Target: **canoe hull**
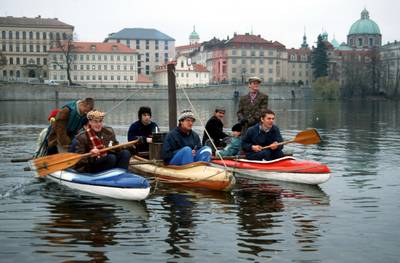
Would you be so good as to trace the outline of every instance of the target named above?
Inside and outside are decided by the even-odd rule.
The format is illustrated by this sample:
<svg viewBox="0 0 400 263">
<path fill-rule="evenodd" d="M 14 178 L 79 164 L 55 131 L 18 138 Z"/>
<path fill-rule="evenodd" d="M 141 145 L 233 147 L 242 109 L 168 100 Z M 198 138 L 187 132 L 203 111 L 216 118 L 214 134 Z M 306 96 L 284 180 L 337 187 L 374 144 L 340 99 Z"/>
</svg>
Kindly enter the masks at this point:
<svg viewBox="0 0 400 263">
<path fill-rule="evenodd" d="M 331 176 L 330 169 L 325 165 L 313 161 L 303 160 L 299 160 L 292 157 L 285 157 L 276 160 L 267 162 L 263 161 L 235 160 L 224 160 L 225 164 L 234 174 L 246 177 L 251 177 L 272 180 L 306 184 L 317 185 L 325 182 L 329 180 Z M 213 164 L 219 167 L 224 165 L 222 161 L 214 159 Z"/>
<path fill-rule="evenodd" d="M 68 170 L 60 171 L 49 174 L 47 178 L 62 185 L 64 185 L 70 188 L 86 192 L 93 194 L 117 199 L 128 200 L 137 200 L 137 201 L 145 199 L 150 194 L 150 186 L 146 179 L 136 175 L 127 172 L 121 169 L 112 169 L 112 170 L 94 175 L 90 175 L 80 174 L 74 171 Z"/>
<path fill-rule="evenodd" d="M 211 166 L 207 163 L 200 162 L 182 166 L 166 166 L 154 164 L 135 164 L 135 162 L 142 162 L 147 160 L 136 156 L 131 159 L 130 170 L 136 173 L 147 176 L 153 177 L 157 180 L 164 183 L 169 183 L 182 185 L 186 187 L 207 189 L 221 191 L 229 191 L 235 183 L 235 179 L 232 173 L 224 169 Z"/>
</svg>

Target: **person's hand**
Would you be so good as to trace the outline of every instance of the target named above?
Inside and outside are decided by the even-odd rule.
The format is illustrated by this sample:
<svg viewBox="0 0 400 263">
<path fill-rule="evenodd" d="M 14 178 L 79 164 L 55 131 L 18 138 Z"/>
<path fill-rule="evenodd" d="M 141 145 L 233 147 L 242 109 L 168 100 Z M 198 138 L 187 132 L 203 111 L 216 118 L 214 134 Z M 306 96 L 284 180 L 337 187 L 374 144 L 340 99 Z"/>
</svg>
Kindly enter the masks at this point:
<svg viewBox="0 0 400 263">
<path fill-rule="evenodd" d="M 258 145 L 252 145 L 251 149 L 255 152 L 260 152 L 262 150 L 262 146 Z"/>
<path fill-rule="evenodd" d="M 147 143 L 152 143 L 152 138 L 151 137 L 147 137 L 146 140 Z"/>
<path fill-rule="evenodd" d="M 278 146 L 278 142 L 274 141 L 276 142 L 272 142 L 274 143 L 270 144 L 270 148 L 273 150 L 277 149 L 279 145 Z"/>
<path fill-rule="evenodd" d="M 92 155 L 93 156 L 99 156 L 100 154 L 100 153 L 99 149 L 95 148 L 94 148 L 90 150 L 90 152 Z"/>
</svg>

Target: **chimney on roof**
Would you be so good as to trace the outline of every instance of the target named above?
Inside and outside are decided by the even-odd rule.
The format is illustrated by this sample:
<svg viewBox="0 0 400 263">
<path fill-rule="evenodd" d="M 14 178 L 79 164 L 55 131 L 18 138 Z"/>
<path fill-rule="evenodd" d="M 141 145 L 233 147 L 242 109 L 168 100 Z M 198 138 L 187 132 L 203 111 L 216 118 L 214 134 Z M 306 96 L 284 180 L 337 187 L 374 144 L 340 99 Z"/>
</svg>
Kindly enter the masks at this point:
<svg viewBox="0 0 400 263">
<path fill-rule="evenodd" d="M 236 34 L 238 33 L 234 32 L 234 37 L 238 35 Z"/>
<path fill-rule="evenodd" d="M 245 33 L 245 35 L 249 35 L 249 33 Z"/>
<path fill-rule="evenodd" d="M 39 15 L 35 18 L 40 19 L 41 17 L 41 15 Z"/>
<path fill-rule="evenodd" d="M 259 34 L 260 35 L 256 35 L 261 38 L 261 35 Z"/>
<path fill-rule="evenodd" d="M 58 20 L 58 18 L 54 18 L 54 20 Z"/>
</svg>

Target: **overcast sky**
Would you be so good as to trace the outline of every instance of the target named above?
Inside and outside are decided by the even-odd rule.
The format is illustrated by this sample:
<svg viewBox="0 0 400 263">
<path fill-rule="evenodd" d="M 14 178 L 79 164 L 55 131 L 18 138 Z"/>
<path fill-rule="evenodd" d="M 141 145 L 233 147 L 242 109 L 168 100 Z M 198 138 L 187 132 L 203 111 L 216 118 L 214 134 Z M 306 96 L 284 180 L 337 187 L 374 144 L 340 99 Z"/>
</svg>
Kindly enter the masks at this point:
<svg viewBox="0 0 400 263">
<path fill-rule="evenodd" d="M 226 0 L 162 0 L 158 1 L 152 0 L 67 0 L 1 0 L 0 16 L 19 16 L 34 17 L 38 15 L 48 18 L 56 17 L 63 22 L 73 25 L 80 41 L 103 41 L 108 34 L 126 28 L 142 27 L 147 28 L 154 28 L 174 38 L 177 46 L 188 44 L 188 38 L 193 29 L 194 24 L 202 42 L 214 37 L 221 38 L 232 37 L 233 33 L 243 34 L 247 32 L 261 35 L 265 40 L 279 41 L 288 48 L 300 46 L 305 29 L 309 45 L 313 45 L 317 37 L 323 30 L 327 31 L 330 41 L 334 35 L 339 43 L 345 42 L 351 25 L 360 18 L 361 11 L 365 8 L 369 11 L 370 17 L 379 25 L 384 43 L 400 40 L 399 17 L 400 1 L 396 0 L 281 0 L 248 0 L 244 1 Z"/>
</svg>

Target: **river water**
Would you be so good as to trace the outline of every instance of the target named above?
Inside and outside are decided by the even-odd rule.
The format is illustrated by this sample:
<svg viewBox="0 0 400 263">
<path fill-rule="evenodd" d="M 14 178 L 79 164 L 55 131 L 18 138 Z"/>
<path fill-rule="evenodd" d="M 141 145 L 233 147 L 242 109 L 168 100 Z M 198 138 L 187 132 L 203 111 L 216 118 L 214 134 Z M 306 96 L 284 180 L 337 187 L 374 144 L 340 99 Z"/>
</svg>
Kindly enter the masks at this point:
<svg viewBox="0 0 400 263">
<path fill-rule="evenodd" d="M 277 114 L 277 122 L 286 140 L 294 137 L 299 131 L 312 127 L 318 130 L 323 140 L 321 144 L 307 146 L 291 144 L 286 147 L 297 157 L 326 163 L 332 170 L 332 179 L 318 187 L 247 179 L 241 179 L 230 194 L 163 185 L 154 190 L 149 198 L 141 202 L 128 202 L 93 196 L 61 187 L 56 184 L 36 179 L 31 172 L 22 171 L 27 163 L 11 163 L 10 159 L 23 158 L 31 155 L 35 148 L 37 134 L 45 127 L 48 112 L 57 105 L 53 102 L 0 102 L 0 239 L 0 262 L 202 262 L 206 260 L 216 262 L 399 262 L 400 224 L 400 168 L 400 118 L 399 103 L 386 101 L 341 102 L 303 101 L 276 101 L 270 101 L 270 106 Z M 153 108 L 153 119 L 167 131 L 167 101 L 126 101 L 107 115 L 106 123 L 115 128 L 121 142 L 125 142 L 128 127 L 137 117 L 137 110 L 142 104 Z M 229 129 L 235 122 L 236 102 L 228 100 L 192 101 L 197 113 L 204 122 L 211 115 L 215 106 L 224 106 L 227 110 L 225 125 Z M 108 111 L 119 102 L 104 101 L 97 103 L 96 107 Z M 188 108 L 188 102 L 179 102 L 179 109 Z M 201 132 L 201 123 L 197 120 L 195 129 Z"/>
</svg>

